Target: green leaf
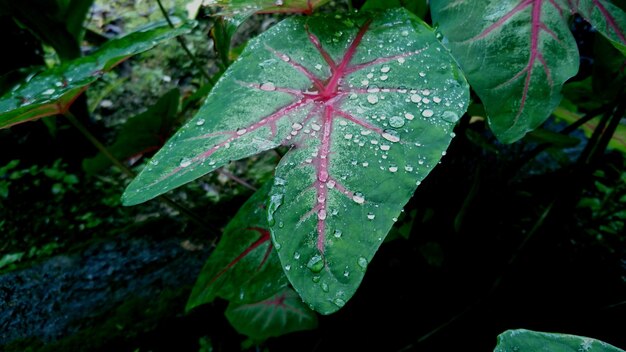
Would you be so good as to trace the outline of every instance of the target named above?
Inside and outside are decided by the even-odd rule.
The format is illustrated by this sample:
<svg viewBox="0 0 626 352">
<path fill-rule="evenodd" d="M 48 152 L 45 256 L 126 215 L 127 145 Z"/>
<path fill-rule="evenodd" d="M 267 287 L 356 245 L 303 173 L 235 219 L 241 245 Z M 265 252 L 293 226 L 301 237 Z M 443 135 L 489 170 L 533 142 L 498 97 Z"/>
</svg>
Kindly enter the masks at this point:
<svg viewBox="0 0 626 352">
<path fill-rule="evenodd" d="M 461 1 L 435 0 L 430 2 L 433 21 L 445 36 L 444 40 L 460 63 L 470 83 L 485 106 L 490 127 L 499 140 L 505 143 L 515 142 L 544 122 L 561 101 L 561 90 L 564 83 L 578 72 L 579 58 L 576 43 L 569 29 L 568 20 L 570 13 L 564 0 L 487 0 Z"/>
<path fill-rule="evenodd" d="M 338 20 L 333 16 L 291 17 L 251 41 L 240 57 L 221 78 L 197 115 L 173 137 L 125 191 L 122 202 L 127 205 L 138 204 L 197 178 L 230 162 L 283 145 L 292 146 L 278 167 L 268 210 L 273 238 L 286 274 L 298 293 L 317 311 L 327 314 L 337 310 L 354 294 L 372 257 L 417 186 L 438 162 L 451 141 L 453 126 L 468 106 L 469 88 L 453 59 L 437 39 L 432 29 L 403 8 L 380 13 L 355 15 Z"/>
<path fill-rule="evenodd" d="M 140 157 L 145 154 L 160 149 L 166 140 L 173 133 L 172 129 L 177 116 L 180 98 L 180 94 L 178 88 L 174 88 L 164 95 L 152 106 L 142 113 L 129 119 L 122 128 L 115 142 L 108 149 L 117 159 L 122 160 Z M 87 159 L 83 161 L 83 167 L 89 174 L 95 174 L 108 167 L 111 163 L 109 159 L 101 153 L 95 157 Z"/>
<path fill-rule="evenodd" d="M 383 10 L 392 8 L 397 7 L 404 7 L 415 14 L 420 18 L 424 19 L 427 13 L 428 9 L 428 4 L 426 0 L 367 0 L 361 8 L 362 11 Z"/>
<path fill-rule="evenodd" d="M 317 326 L 317 315 L 306 306 L 296 292 L 289 288 L 285 289 L 273 296 L 265 300 L 254 303 L 241 304 L 231 303 L 228 307 L 225 314 L 228 320 L 237 331 L 250 337 L 256 340 L 264 340 L 271 337 L 280 336 L 292 332 L 315 329 Z"/>
<path fill-rule="evenodd" d="M 64 113 L 78 96 L 86 90 L 88 86 L 116 65 L 136 54 L 149 50 L 163 41 L 191 31 L 192 24 L 187 23 L 173 30 L 164 23 L 159 23 L 139 30 L 117 39 L 112 40 L 106 43 L 98 50 L 89 56 L 70 61 L 36 75 L 0 98 L 0 128 L 6 128 L 21 123 L 48 116 Z"/>
<path fill-rule="evenodd" d="M 272 244 L 266 214 L 266 202 L 271 185 L 271 181 L 257 191 L 240 209 L 233 219 L 228 224 L 218 245 L 212 253 L 202 270 L 192 291 L 186 307 L 187 312 L 197 306 L 211 302 L 217 297 L 240 303 L 258 302 L 275 294 L 288 284 L 275 251 Z"/>
<path fill-rule="evenodd" d="M 617 48 L 623 55 L 626 55 L 626 13 L 617 6 L 608 1 L 602 0 L 569 0 L 574 11 L 578 12 L 582 16 L 591 24 Z"/>
<path fill-rule="evenodd" d="M 572 335 L 531 331 L 529 330 L 519 329 L 517 330 L 508 330 L 498 336 L 498 341 L 494 352 L 593 352 L 625 352 L 620 349 L 601 341 L 590 338 Z"/>
<path fill-rule="evenodd" d="M 69 4 L 66 9 L 63 19 L 69 32 L 74 36 L 79 44 L 82 39 L 84 34 L 84 29 L 83 25 L 85 21 L 88 12 L 92 5 L 95 0 L 71 0 Z"/>
<path fill-rule="evenodd" d="M 312 14 L 314 9 L 327 3 L 330 0 L 216 0 L 211 2 L 210 6 L 216 6 L 220 8 L 218 15 L 229 17 L 241 17 L 245 18 L 255 13 L 291 13 Z"/>
</svg>

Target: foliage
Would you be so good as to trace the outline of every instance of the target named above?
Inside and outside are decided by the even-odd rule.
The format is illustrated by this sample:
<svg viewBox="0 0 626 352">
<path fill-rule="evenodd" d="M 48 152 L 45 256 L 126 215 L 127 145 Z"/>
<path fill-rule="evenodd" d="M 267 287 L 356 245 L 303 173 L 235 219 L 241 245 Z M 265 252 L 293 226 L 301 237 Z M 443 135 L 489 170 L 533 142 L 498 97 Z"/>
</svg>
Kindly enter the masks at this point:
<svg viewBox="0 0 626 352">
<path fill-rule="evenodd" d="M 224 314 L 233 327 L 256 343 L 292 332 L 317 328 L 317 314 L 329 315 L 343 308 L 356 293 L 374 256 L 385 241 L 406 239 L 433 214 L 403 211 L 418 189 L 445 156 L 457 130 L 489 156 L 521 140 L 533 148 L 527 154 L 532 160 L 546 150 L 570 173 L 595 180 L 591 188 L 577 180 L 567 184 L 585 195 L 577 203 L 597 226 L 588 232 L 599 239 L 623 232 L 624 173 L 610 179 L 598 169 L 597 160 L 609 147 L 624 151 L 624 56 L 626 52 L 626 16 L 619 4 L 604 0 L 368 1 L 358 11 L 316 13 L 329 1 L 217 0 L 206 11 L 214 14 L 211 33 L 222 70 L 211 76 L 198 64 L 196 74 L 204 76 L 193 95 L 181 97 L 179 89 L 171 90 L 143 112 L 128 119 L 109 148 L 104 147 L 69 113 L 74 101 L 96 81 L 125 60 L 176 37 L 192 63 L 196 59 L 180 36 L 191 32 L 194 20 L 175 25 L 158 22 L 119 38 L 107 40 L 99 49 L 83 57 L 77 45 L 83 38 L 82 22 L 91 1 L 67 1 L 45 15 L 29 13 L 30 1 L 0 8 L 53 47 L 63 62 L 29 78 L 0 97 L 0 128 L 6 128 L 49 116 L 64 115 L 100 149 L 100 155 L 83 161 L 83 167 L 91 176 L 104 172 L 112 162 L 130 176 L 129 166 L 143 165 L 122 196 L 123 205 L 136 205 L 158 197 L 215 171 L 227 176 L 229 167 L 273 150 L 281 157 L 271 177 L 240 209 L 222 232 L 220 241 L 206 263 L 185 307 L 189 314 L 219 298 L 230 302 Z M 585 338 L 517 330 L 500 335 L 496 352 L 552 345 L 573 349 L 604 345 Z M 588 22 L 601 34 L 594 49 L 599 58 L 592 75 L 582 78 L 579 65 L 585 54 L 572 24 L 579 20 Z M 243 51 L 230 47 L 242 24 L 255 14 L 280 14 L 282 21 L 247 41 Z M 29 169 L 31 174 L 42 173 L 53 181 L 52 194 L 76 193 L 77 177 L 54 166 L 49 169 Z M 0 169 L 0 202 L 11 197 L 12 182 L 27 174 L 14 159 Z M 445 258 L 441 244 L 430 240 L 419 249 L 429 266 L 440 267 Z M 453 221 L 455 229 L 463 227 L 482 182 L 479 176 Z M 0 268 L 37 255 L 36 249 L 11 253 L 0 258 Z M 88 228 L 100 226 L 100 218 L 88 212 L 75 217 Z M 494 138 L 479 134 L 466 126 L 486 121 Z M 553 115 L 567 125 L 555 132 L 546 121 Z M 189 110 L 202 100 L 202 107 L 174 133 Z M 580 127 L 586 135 L 584 142 L 569 134 Z M 551 204 L 529 233 L 533 234 L 552 208 Z M 568 154 L 574 149 L 581 155 L 574 162 Z M 200 340 L 204 348 L 211 349 L 212 340 Z M 513 171 L 501 175 L 513 179 Z M 248 188 L 255 188 L 229 175 Z"/>
<path fill-rule="evenodd" d="M 560 352 L 577 352 L 581 351 L 596 352 L 622 352 L 624 351 L 601 341 L 589 338 L 572 335 L 550 333 L 538 332 L 526 330 L 508 330 L 498 336 L 498 343 L 493 352 L 505 352 L 512 351 L 527 352 L 549 351 Z"/>
</svg>

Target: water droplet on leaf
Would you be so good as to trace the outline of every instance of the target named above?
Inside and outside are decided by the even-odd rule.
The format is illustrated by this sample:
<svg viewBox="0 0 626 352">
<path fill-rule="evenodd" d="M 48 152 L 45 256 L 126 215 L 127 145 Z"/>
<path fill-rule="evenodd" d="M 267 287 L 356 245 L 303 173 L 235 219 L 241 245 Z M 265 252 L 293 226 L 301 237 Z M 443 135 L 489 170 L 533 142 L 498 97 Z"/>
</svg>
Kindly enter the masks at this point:
<svg viewBox="0 0 626 352">
<path fill-rule="evenodd" d="M 403 127 L 405 123 L 405 121 L 402 117 L 398 116 L 392 116 L 389 120 L 389 124 L 391 127 L 398 128 Z"/>
<path fill-rule="evenodd" d="M 321 255 L 317 254 L 318 255 L 315 255 L 309 260 L 307 264 L 307 268 L 313 272 L 316 273 L 320 272 L 323 269 L 324 265 L 324 261 Z"/>
</svg>

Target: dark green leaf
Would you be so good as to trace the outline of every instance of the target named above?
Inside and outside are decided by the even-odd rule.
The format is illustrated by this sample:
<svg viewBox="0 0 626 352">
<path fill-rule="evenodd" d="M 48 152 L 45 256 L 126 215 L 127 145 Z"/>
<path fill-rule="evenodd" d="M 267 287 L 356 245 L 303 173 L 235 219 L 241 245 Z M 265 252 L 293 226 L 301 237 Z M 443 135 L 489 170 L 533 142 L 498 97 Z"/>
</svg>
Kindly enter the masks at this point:
<svg viewBox="0 0 626 352">
<path fill-rule="evenodd" d="M 126 190 L 122 199 L 126 205 L 138 204 L 197 178 L 230 162 L 282 145 L 292 146 L 277 168 L 275 185 L 271 192 L 270 225 L 283 267 L 296 290 L 314 309 L 327 314 L 337 310 L 354 294 L 372 257 L 417 186 L 439 161 L 451 141 L 453 127 L 467 107 L 469 96 L 468 87 L 453 59 L 436 38 L 432 29 L 404 9 L 395 9 L 384 13 L 355 15 L 337 20 L 336 16 L 291 17 L 251 41 L 240 57 L 220 79 L 196 117 L 174 136 Z"/>
<path fill-rule="evenodd" d="M 68 30 L 79 43 L 82 39 L 84 32 L 83 25 L 86 19 L 87 14 L 92 5 L 95 0 L 71 0 L 67 6 L 63 20 L 65 23 Z"/>
<path fill-rule="evenodd" d="M 526 138 L 530 141 L 540 143 L 550 143 L 552 146 L 562 148 L 567 148 L 575 146 L 580 143 L 580 139 L 552 131 L 540 128 L 529 133 Z"/>
<path fill-rule="evenodd" d="M 246 18 L 255 13 L 295 13 L 310 14 L 318 7 L 323 5 L 330 0 L 216 0 L 211 2 L 211 6 L 216 6 L 220 8 L 219 15 L 230 17 L 241 17 Z"/>
<path fill-rule="evenodd" d="M 250 337 L 256 340 L 264 340 L 271 337 L 280 336 L 292 332 L 313 329 L 317 327 L 317 315 L 306 306 L 296 292 L 289 288 L 285 288 L 280 292 L 273 296 L 265 300 L 255 303 L 241 304 L 231 303 L 228 307 L 225 314 L 229 321 L 237 331 Z"/>
<path fill-rule="evenodd" d="M 107 149 L 119 160 L 123 160 L 140 157 L 145 154 L 156 151 L 161 148 L 165 141 L 170 137 L 178 111 L 180 96 L 178 88 L 174 88 L 160 98 L 155 105 L 151 106 L 144 112 L 129 119 L 122 128 L 115 142 Z M 101 153 L 95 157 L 84 160 L 83 167 L 89 174 L 95 174 L 108 167 L 111 163 L 109 159 Z"/>
<path fill-rule="evenodd" d="M 397 7 L 404 7 L 408 10 L 412 12 L 422 19 L 426 16 L 428 9 L 428 5 L 426 0 L 367 0 L 361 8 L 362 11 L 382 10 L 389 9 Z"/>
<path fill-rule="evenodd" d="M 193 25 L 187 24 L 173 30 L 164 23 L 159 23 L 110 41 L 103 45 L 100 49 L 89 56 L 70 61 L 41 73 L 24 82 L 0 98 L 0 129 L 44 117 L 64 113 L 78 96 L 92 83 L 105 73 L 121 62 L 136 54 L 149 50 L 163 41 L 184 33 L 189 33 Z"/>
<path fill-rule="evenodd" d="M 624 352 L 624 351 L 601 341 L 590 338 L 572 335 L 531 331 L 529 330 L 520 329 L 516 330 L 508 330 L 498 336 L 498 341 L 494 352 Z"/>
<path fill-rule="evenodd" d="M 572 5 L 573 9 L 586 19 L 590 23 L 604 36 L 624 55 L 626 55 L 626 13 L 621 9 L 610 2 L 605 0 L 569 0 Z"/>
<path fill-rule="evenodd" d="M 241 208 L 225 229 L 222 238 L 203 268 L 193 289 L 187 304 L 187 310 L 212 301 L 217 297 L 237 302 L 257 302 L 275 294 L 288 284 L 271 241 L 266 214 L 266 202 L 271 183 L 268 183 L 256 192 Z"/>
<path fill-rule="evenodd" d="M 433 21 L 445 36 L 444 40 L 460 63 L 470 83 L 484 104 L 491 128 L 500 141 L 507 143 L 515 142 L 544 122 L 561 101 L 561 90 L 564 82 L 576 74 L 579 62 L 577 46 L 568 26 L 570 12 L 564 0 L 484 0 L 464 1 L 432 0 L 431 7 Z"/>
</svg>

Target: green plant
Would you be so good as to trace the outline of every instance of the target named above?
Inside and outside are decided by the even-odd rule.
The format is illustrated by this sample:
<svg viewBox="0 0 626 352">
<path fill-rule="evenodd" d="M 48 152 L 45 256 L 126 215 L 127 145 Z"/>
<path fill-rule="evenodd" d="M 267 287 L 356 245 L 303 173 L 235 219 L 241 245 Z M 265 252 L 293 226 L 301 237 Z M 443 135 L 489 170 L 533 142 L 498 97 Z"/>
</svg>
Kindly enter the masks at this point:
<svg viewBox="0 0 626 352">
<path fill-rule="evenodd" d="M 285 153 L 276 169 L 273 181 L 263 186 L 233 218 L 199 278 L 188 305 L 188 310 L 220 297 L 230 302 L 226 315 L 237 330 L 257 340 L 315 326 L 315 311 L 328 315 L 342 308 L 358 290 L 368 265 L 419 185 L 439 163 L 455 135 L 453 131 L 469 108 L 483 110 L 491 130 L 501 143 L 514 143 L 527 135 L 543 143 L 537 150 L 550 146 L 572 146 L 572 139 L 539 128 L 554 113 L 563 117 L 578 116 L 562 134 L 599 117 L 577 171 L 586 171 L 611 142 L 626 109 L 622 81 L 616 80 L 612 97 L 591 110 L 562 104 L 563 85 L 578 73 L 579 54 L 570 26 L 573 16 L 589 21 L 615 47 L 605 50 L 626 54 L 626 14 L 615 4 L 602 0 L 430 1 L 431 26 L 418 16 L 426 15 L 427 1 L 367 1 L 359 12 L 315 14 L 315 10 L 328 1 L 285 1 L 219 0 L 220 13 L 212 32 L 224 69 L 199 112 L 166 143 L 128 187 L 122 199 L 127 206 L 145 202 L 237 160 L 276 148 Z M 173 29 L 160 26 L 107 43 L 95 54 L 52 68 L 0 98 L 1 128 L 47 116 L 63 114 L 76 124 L 67 108 L 98 76 L 132 54 L 149 49 L 160 41 L 188 32 L 189 24 Z M 307 16 L 291 16 L 251 40 L 232 63 L 231 41 L 239 25 L 254 13 L 289 13 Z M 118 140 L 122 149 L 98 147 L 105 157 L 124 170 L 118 159 L 125 159 L 156 140 L 130 147 L 129 137 L 156 111 L 162 112 L 167 99 L 175 112 L 179 97 L 165 96 L 154 108 L 131 120 Z M 170 27 L 174 27 L 159 1 Z"/>
</svg>

